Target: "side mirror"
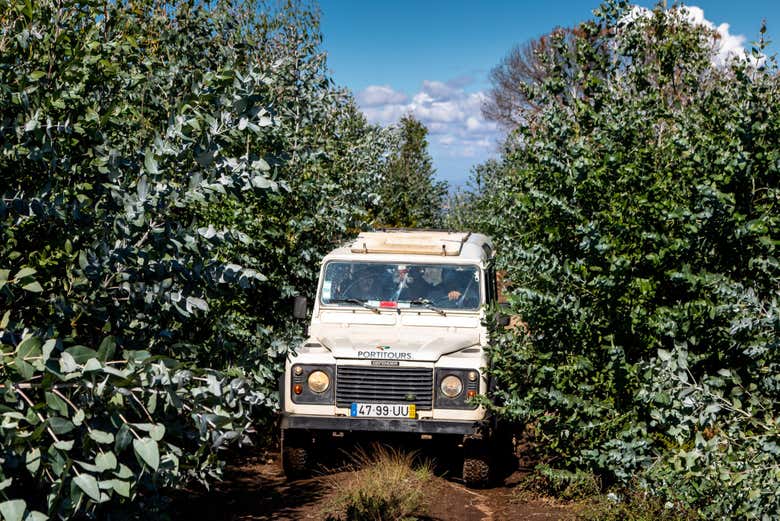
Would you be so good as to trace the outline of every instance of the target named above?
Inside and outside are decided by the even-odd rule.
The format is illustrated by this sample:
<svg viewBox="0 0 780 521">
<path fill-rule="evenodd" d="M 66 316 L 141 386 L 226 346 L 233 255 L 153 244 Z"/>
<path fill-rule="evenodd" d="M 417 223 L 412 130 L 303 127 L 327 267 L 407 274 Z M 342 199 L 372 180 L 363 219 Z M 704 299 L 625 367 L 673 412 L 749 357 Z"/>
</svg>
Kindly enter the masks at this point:
<svg viewBox="0 0 780 521">
<path fill-rule="evenodd" d="M 302 296 L 296 296 L 294 302 L 293 312 L 293 316 L 295 319 L 304 320 L 307 318 L 308 310 L 307 298 Z"/>
<path fill-rule="evenodd" d="M 495 316 L 495 320 L 497 324 L 498 325 L 502 327 L 506 327 L 510 325 L 510 318 L 508 315 L 498 312 Z"/>
</svg>

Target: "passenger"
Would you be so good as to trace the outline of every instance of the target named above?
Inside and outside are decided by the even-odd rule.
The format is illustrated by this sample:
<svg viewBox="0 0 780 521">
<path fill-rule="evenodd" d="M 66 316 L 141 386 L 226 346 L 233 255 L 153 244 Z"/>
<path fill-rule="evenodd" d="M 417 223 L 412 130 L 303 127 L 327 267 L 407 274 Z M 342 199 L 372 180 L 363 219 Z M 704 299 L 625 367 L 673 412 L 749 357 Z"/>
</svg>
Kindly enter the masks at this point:
<svg viewBox="0 0 780 521">
<path fill-rule="evenodd" d="M 364 301 L 373 300 L 383 300 L 387 298 L 390 291 L 389 284 L 389 276 L 386 270 L 382 267 L 366 267 L 355 272 L 352 277 L 348 280 L 340 298 L 352 298 Z"/>
<path fill-rule="evenodd" d="M 423 273 L 423 268 L 416 266 L 412 266 L 406 273 L 402 274 L 399 282 L 399 286 L 398 301 L 429 300 L 432 287 L 425 279 Z"/>
</svg>

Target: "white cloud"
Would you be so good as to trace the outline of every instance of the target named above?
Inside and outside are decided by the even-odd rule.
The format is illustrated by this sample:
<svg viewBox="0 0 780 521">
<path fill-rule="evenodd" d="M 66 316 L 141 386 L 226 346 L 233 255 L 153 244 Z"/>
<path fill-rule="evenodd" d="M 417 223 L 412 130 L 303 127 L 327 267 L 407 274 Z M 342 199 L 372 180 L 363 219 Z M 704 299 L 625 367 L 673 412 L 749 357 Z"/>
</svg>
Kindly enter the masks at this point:
<svg viewBox="0 0 780 521">
<path fill-rule="evenodd" d="M 501 134 L 495 123 L 485 120 L 480 110 L 485 98 L 484 92 L 466 92 L 462 87 L 474 82 L 471 78 L 463 76 L 449 81 L 424 80 L 418 92 L 409 97 L 404 96 L 406 101 L 400 102 L 401 96 L 387 96 L 387 102 L 383 104 L 373 102 L 379 99 L 378 92 L 401 94 L 387 86 L 372 86 L 359 93 L 357 98 L 363 111 L 371 122 L 386 125 L 394 124 L 405 114 L 411 114 L 428 128 L 432 154 L 441 153 L 444 157 L 455 158 L 469 158 L 477 162 L 483 161 L 495 150 Z"/>
<path fill-rule="evenodd" d="M 686 6 L 682 8 L 688 20 L 694 24 L 702 25 L 716 32 L 718 36 L 715 41 L 717 55 L 714 61 L 718 64 L 723 64 L 735 57 L 742 58 L 746 57 L 744 46 L 746 38 L 742 35 L 732 35 L 730 32 L 730 25 L 727 23 L 722 23 L 716 27 L 713 23 L 705 18 L 703 9 L 697 6 Z"/>
<path fill-rule="evenodd" d="M 447 100 L 456 95 L 458 90 L 457 87 L 452 87 L 445 83 L 437 81 L 424 80 L 423 82 L 422 91 L 432 97 L 441 101 Z"/>
<path fill-rule="evenodd" d="M 406 103 L 407 99 L 406 95 L 393 89 L 386 84 L 381 86 L 370 86 L 359 93 L 357 97 L 359 104 L 363 107 L 368 107 L 381 106 L 391 104 L 399 104 Z"/>
</svg>

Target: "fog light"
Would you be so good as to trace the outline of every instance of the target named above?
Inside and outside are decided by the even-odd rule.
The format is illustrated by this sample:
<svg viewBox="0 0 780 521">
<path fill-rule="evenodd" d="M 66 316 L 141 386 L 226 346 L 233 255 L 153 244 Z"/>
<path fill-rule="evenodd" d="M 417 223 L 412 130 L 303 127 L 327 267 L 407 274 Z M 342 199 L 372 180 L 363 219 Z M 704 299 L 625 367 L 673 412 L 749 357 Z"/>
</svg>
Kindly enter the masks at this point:
<svg viewBox="0 0 780 521">
<path fill-rule="evenodd" d="M 294 373 L 296 376 L 300 376 L 303 372 L 303 368 L 300 366 L 296 366 L 294 369 Z"/>
<path fill-rule="evenodd" d="M 312 372 L 309 376 L 307 381 L 310 389 L 317 393 L 321 393 L 327 390 L 329 386 L 329 378 L 327 374 L 322 371 L 318 370 Z"/>
<path fill-rule="evenodd" d="M 295 384 L 293 388 L 293 392 L 297 395 L 299 395 L 301 394 L 303 389 L 301 384 Z"/>
<path fill-rule="evenodd" d="M 457 376 L 449 375 L 442 379 L 440 386 L 441 391 L 446 397 L 450 398 L 454 398 L 458 396 L 461 392 L 463 388 L 461 380 Z"/>
<path fill-rule="evenodd" d="M 478 374 L 476 371 L 471 371 L 468 373 L 468 377 L 469 381 L 476 381 Z"/>
</svg>

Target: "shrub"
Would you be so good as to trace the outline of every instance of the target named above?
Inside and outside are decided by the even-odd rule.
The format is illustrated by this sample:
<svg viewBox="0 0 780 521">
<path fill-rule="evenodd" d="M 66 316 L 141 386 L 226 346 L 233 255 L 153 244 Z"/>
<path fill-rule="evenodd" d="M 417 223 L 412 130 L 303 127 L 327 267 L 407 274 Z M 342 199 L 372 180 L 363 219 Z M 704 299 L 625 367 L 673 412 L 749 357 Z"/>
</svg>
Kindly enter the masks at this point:
<svg viewBox="0 0 780 521">
<path fill-rule="evenodd" d="M 615 493 L 593 496 L 581 502 L 577 511 L 577 518 L 586 521 L 692 521 L 698 517 L 694 511 L 684 507 L 678 503 L 666 502 L 657 496 L 635 487 L 635 488 L 623 490 L 619 493 Z"/>
<path fill-rule="evenodd" d="M 579 500 L 598 495 L 602 489 L 599 478 L 592 473 L 580 470 L 572 471 L 553 468 L 547 465 L 538 465 L 531 474 L 524 479 L 515 489 L 516 498 L 522 501 L 544 496 L 565 500 Z"/>
</svg>

